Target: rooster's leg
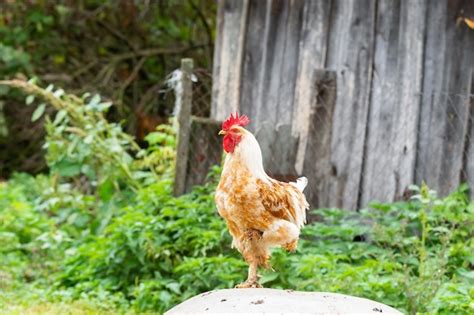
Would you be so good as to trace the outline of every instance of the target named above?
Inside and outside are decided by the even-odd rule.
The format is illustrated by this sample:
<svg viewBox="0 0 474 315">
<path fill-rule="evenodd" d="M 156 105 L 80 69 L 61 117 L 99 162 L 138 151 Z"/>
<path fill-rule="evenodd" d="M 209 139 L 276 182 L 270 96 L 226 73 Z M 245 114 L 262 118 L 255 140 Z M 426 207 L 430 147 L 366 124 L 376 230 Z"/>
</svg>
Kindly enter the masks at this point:
<svg viewBox="0 0 474 315">
<path fill-rule="evenodd" d="M 246 281 L 236 286 L 236 288 L 259 288 L 263 287 L 258 283 L 258 274 L 257 276 L 258 266 L 261 265 L 266 266 L 268 258 L 265 250 L 262 246 L 262 232 L 253 229 L 249 229 L 243 236 L 242 247 L 242 253 L 245 259 L 249 265 L 248 276 Z"/>
<path fill-rule="evenodd" d="M 253 262 L 249 264 L 248 277 L 246 281 L 236 286 L 236 288 L 259 288 L 263 287 L 258 283 L 258 277 L 257 272 L 258 266 L 258 262 Z"/>
</svg>

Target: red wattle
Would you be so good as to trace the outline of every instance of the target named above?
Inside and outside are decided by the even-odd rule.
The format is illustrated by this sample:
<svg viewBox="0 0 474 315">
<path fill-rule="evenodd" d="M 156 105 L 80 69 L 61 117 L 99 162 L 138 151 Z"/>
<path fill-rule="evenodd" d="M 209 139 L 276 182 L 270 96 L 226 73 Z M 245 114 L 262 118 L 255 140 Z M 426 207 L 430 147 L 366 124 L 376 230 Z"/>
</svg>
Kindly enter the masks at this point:
<svg viewBox="0 0 474 315">
<path fill-rule="evenodd" d="M 233 153 L 235 149 L 235 148 L 240 141 L 241 140 L 241 136 L 239 135 L 236 135 L 229 133 L 223 137 L 223 147 L 226 153 Z"/>
</svg>

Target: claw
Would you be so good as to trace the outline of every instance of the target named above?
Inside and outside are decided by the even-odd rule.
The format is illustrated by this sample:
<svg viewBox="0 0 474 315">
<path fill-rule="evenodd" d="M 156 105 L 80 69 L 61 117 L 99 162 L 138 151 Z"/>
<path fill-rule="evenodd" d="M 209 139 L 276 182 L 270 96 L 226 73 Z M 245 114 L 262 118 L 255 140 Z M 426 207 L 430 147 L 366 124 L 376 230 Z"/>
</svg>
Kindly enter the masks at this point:
<svg viewBox="0 0 474 315">
<path fill-rule="evenodd" d="M 235 286 L 235 288 L 263 288 L 263 286 L 261 284 L 254 280 L 248 280 L 244 282 Z"/>
</svg>

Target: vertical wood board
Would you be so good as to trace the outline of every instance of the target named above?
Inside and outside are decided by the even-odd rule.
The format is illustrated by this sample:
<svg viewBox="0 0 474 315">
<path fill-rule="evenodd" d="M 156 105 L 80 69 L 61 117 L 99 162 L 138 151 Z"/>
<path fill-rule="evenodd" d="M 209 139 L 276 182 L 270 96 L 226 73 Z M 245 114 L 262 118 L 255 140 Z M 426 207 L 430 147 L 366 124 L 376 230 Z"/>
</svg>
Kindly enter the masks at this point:
<svg viewBox="0 0 474 315">
<path fill-rule="evenodd" d="M 213 78 L 212 90 L 211 109 L 211 116 L 215 117 L 221 109 L 218 108 L 218 104 L 217 100 L 220 93 L 225 93 L 224 91 L 220 91 L 220 86 L 218 83 L 221 78 L 220 74 L 221 70 L 221 62 L 222 46 L 222 42 L 224 35 L 224 25 L 225 21 L 224 8 L 224 4 L 225 0 L 216 0 L 218 1 L 216 21 L 216 37 L 214 47 L 213 66 L 213 70 L 212 74 Z"/>
<path fill-rule="evenodd" d="M 327 47 L 327 39 L 329 28 L 329 20 L 332 1 L 318 0 L 304 2 L 302 27 L 299 40 L 299 52 L 295 91 L 293 116 L 292 125 L 292 133 L 293 137 L 298 139 L 298 150 L 295 165 L 296 171 L 300 174 L 302 173 L 310 126 L 310 107 L 314 86 L 316 69 L 323 69 L 325 64 Z"/>
<path fill-rule="evenodd" d="M 294 174 L 295 144 L 296 140 L 291 136 L 291 123 L 296 72 L 297 72 L 299 35 L 304 1 L 269 0 L 271 1 L 254 1 L 250 2 L 245 44 L 242 87 L 240 111 L 248 115 L 251 120 L 249 128 L 255 135 L 261 146 L 265 167 L 269 173 L 280 175 Z M 289 130 L 289 134 L 284 133 Z"/>
<path fill-rule="evenodd" d="M 312 207 L 321 207 L 327 202 L 327 198 L 330 194 L 331 183 L 328 179 L 334 174 L 331 174 L 334 170 L 331 165 L 331 145 L 333 134 L 334 109 L 335 109 L 337 90 L 337 75 L 335 71 L 315 70 L 315 80 L 311 97 L 310 123 L 312 124 L 308 138 L 304 163 L 303 168 L 303 173 L 310 178 L 305 193 L 308 201 Z"/>
<path fill-rule="evenodd" d="M 243 62 L 240 102 L 239 111 L 251 118 L 249 129 L 253 132 L 255 131 L 256 117 L 259 105 L 258 103 L 260 90 L 259 85 L 263 64 L 264 45 L 262 45 L 262 37 L 265 32 L 266 22 L 266 16 L 268 1 L 251 1 L 249 4 L 248 23 L 248 27 L 246 28 L 245 43 L 243 50 L 244 64 Z"/>
<path fill-rule="evenodd" d="M 470 189 L 470 195 L 471 201 L 474 201 L 474 66 L 471 70 L 471 85 L 469 99 L 469 116 L 465 147 L 464 156 L 464 160 L 463 175 L 461 179 L 469 185 Z"/>
<path fill-rule="evenodd" d="M 387 202 L 403 198 L 408 185 L 426 180 L 431 188 L 444 195 L 456 188 L 462 180 L 474 183 L 474 137 L 472 100 L 469 96 L 474 64 L 474 31 L 459 19 L 466 11 L 469 0 L 375 0 L 220 0 L 218 15 L 218 32 L 215 51 L 212 117 L 221 120 L 237 109 L 251 118 L 249 129 L 255 134 L 262 148 L 265 168 L 279 179 L 303 174 L 309 178 L 308 194 L 317 207 L 335 206 L 350 209 L 366 206 L 372 199 Z M 323 99 L 319 93 L 320 70 L 336 72 L 337 86 L 333 112 L 314 100 Z"/>
<path fill-rule="evenodd" d="M 375 23 L 376 13 L 376 3 L 371 0 L 338 0 L 333 2 L 330 26 L 326 67 L 337 72 L 337 99 L 332 126 L 331 153 L 328 157 L 331 172 L 325 173 L 326 177 L 317 179 L 319 181 L 325 181 L 327 186 L 325 195 L 320 197 L 318 206 L 326 206 L 339 207 L 347 209 L 357 209 L 364 153 L 364 149 L 372 74 Z"/>
<path fill-rule="evenodd" d="M 426 1 L 413 0 L 403 1 L 381 0 L 378 4 L 372 86 L 365 152 L 364 169 L 360 205 L 367 205 L 371 200 L 388 201 L 400 199 L 409 185 L 413 183 L 416 151 L 417 130 L 418 126 L 423 57 L 423 40 L 425 24 Z"/>
<path fill-rule="evenodd" d="M 455 0 L 448 2 L 438 1 L 430 5 L 427 10 L 427 26 L 422 98 L 418 140 L 416 181 L 419 185 L 423 180 L 441 195 L 445 195 L 455 189 L 460 183 L 466 137 L 468 133 L 467 126 L 469 114 L 469 98 L 471 75 L 470 69 L 474 66 L 474 31 L 462 23 L 455 23 L 462 10 L 465 0 Z"/>
<path fill-rule="evenodd" d="M 247 23 L 247 17 L 249 2 L 250 0 L 235 1 L 229 0 L 223 0 L 220 4 L 223 8 L 223 21 L 218 20 L 218 24 L 221 30 L 217 39 L 220 43 L 218 48 L 220 53 L 219 56 L 214 56 L 218 65 L 214 67 L 215 73 L 218 78 L 213 95 L 213 103 L 211 112 L 211 116 L 217 120 L 224 120 L 230 113 L 238 111 L 241 87 L 241 73 L 243 61 L 243 49 L 245 37 L 245 30 Z"/>
</svg>

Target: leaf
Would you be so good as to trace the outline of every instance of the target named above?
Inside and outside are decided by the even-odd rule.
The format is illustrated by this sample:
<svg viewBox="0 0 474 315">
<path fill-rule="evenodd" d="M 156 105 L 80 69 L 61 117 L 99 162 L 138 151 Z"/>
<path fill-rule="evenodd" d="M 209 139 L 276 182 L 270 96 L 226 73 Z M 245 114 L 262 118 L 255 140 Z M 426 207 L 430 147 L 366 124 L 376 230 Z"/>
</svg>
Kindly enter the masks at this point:
<svg viewBox="0 0 474 315">
<path fill-rule="evenodd" d="M 420 191 L 420 187 L 416 185 L 410 185 L 409 184 L 408 189 L 415 192 L 419 192 Z"/>
<path fill-rule="evenodd" d="M 469 271 L 460 269 L 459 272 L 460 275 L 467 278 L 472 279 L 474 279 L 474 271 Z"/>
<path fill-rule="evenodd" d="M 172 298 L 171 294 L 166 291 L 161 291 L 159 295 L 159 300 L 165 304 L 166 305 L 168 305 L 170 302 Z"/>
<path fill-rule="evenodd" d="M 81 164 L 72 162 L 66 160 L 62 160 L 53 167 L 57 169 L 60 175 L 66 177 L 71 177 L 80 174 L 81 170 Z"/>
<path fill-rule="evenodd" d="M 177 294 L 181 294 L 180 287 L 179 283 L 173 282 L 171 283 L 166 284 L 166 287 L 169 289 L 173 292 Z"/>
<path fill-rule="evenodd" d="M 27 82 L 27 83 L 32 84 L 36 84 L 38 80 L 38 77 L 34 77 L 30 78 Z"/>
<path fill-rule="evenodd" d="M 53 123 L 55 125 L 57 125 L 66 117 L 67 113 L 65 110 L 60 110 L 56 115 L 55 119 Z"/>
<path fill-rule="evenodd" d="M 48 92 L 50 92 L 54 89 L 54 85 L 53 84 L 49 84 L 46 88 L 45 90 Z"/>
<path fill-rule="evenodd" d="M 87 135 L 84 139 L 84 143 L 86 144 L 90 144 L 92 143 L 94 139 L 94 135 L 92 134 Z"/>
<path fill-rule="evenodd" d="M 99 104 L 99 103 L 101 99 L 101 98 L 99 94 L 95 94 L 91 100 L 88 105 L 91 105 L 89 106 L 93 107 Z"/>
<path fill-rule="evenodd" d="M 102 200 L 107 202 L 108 201 L 113 197 L 115 190 L 113 181 L 110 179 L 108 179 L 102 183 L 98 188 L 98 192 L 101 199 Z"/>
<path fill-rule="evenodd" d="M 34 122 L 38 120 L 44 113 L 46 108 L 46 104 L 43 103 L 39 105 L 33 113 L 32 116 L 32 122 Z"/>
<path fill-rule="evenodd" d="M 431 230 L 435 232 L 444 233 L 448 234 L 449 232 L 450 234 L 450 230 L 447 228 L 443 226 L 438 226 L 431 229 Z"/>
<path fill-rule="evenodd" d="M 29 95 L 27 96 L 25 101 L 26 105 L 29 105 L 33 103 L 35 98 L 35 96 L 33 95 Z"/>
<path fill-rule="evenodd" d="M 165 140 L 167 135 L 163 133 L 157 132 L 151 132 L 144 138 L 148 143 L 148 144 L 152 145 L 154 144 L 161 143 Z"/>
<path fill-rule="evenodd" d="M 66 93 L 64 91 L 63 89 L 59 89 L 57 90 L 52 94 L 56 97 L 59 98 Z"/>
<path fill-rule="evenodd" d="M 265 274 L 261 277 L 260 282 L 262 284 L 264 284 L 273 281 L 277 279 L 279 275 L 277 272 L 275 272 L 271 273 Z"/>
<path fill-rule="evenodd" d="M 104 111 L 108 109 L 112 106 L 112 102 L 106 102 L 98 104 L 99 111 Z"/>
</svg>

